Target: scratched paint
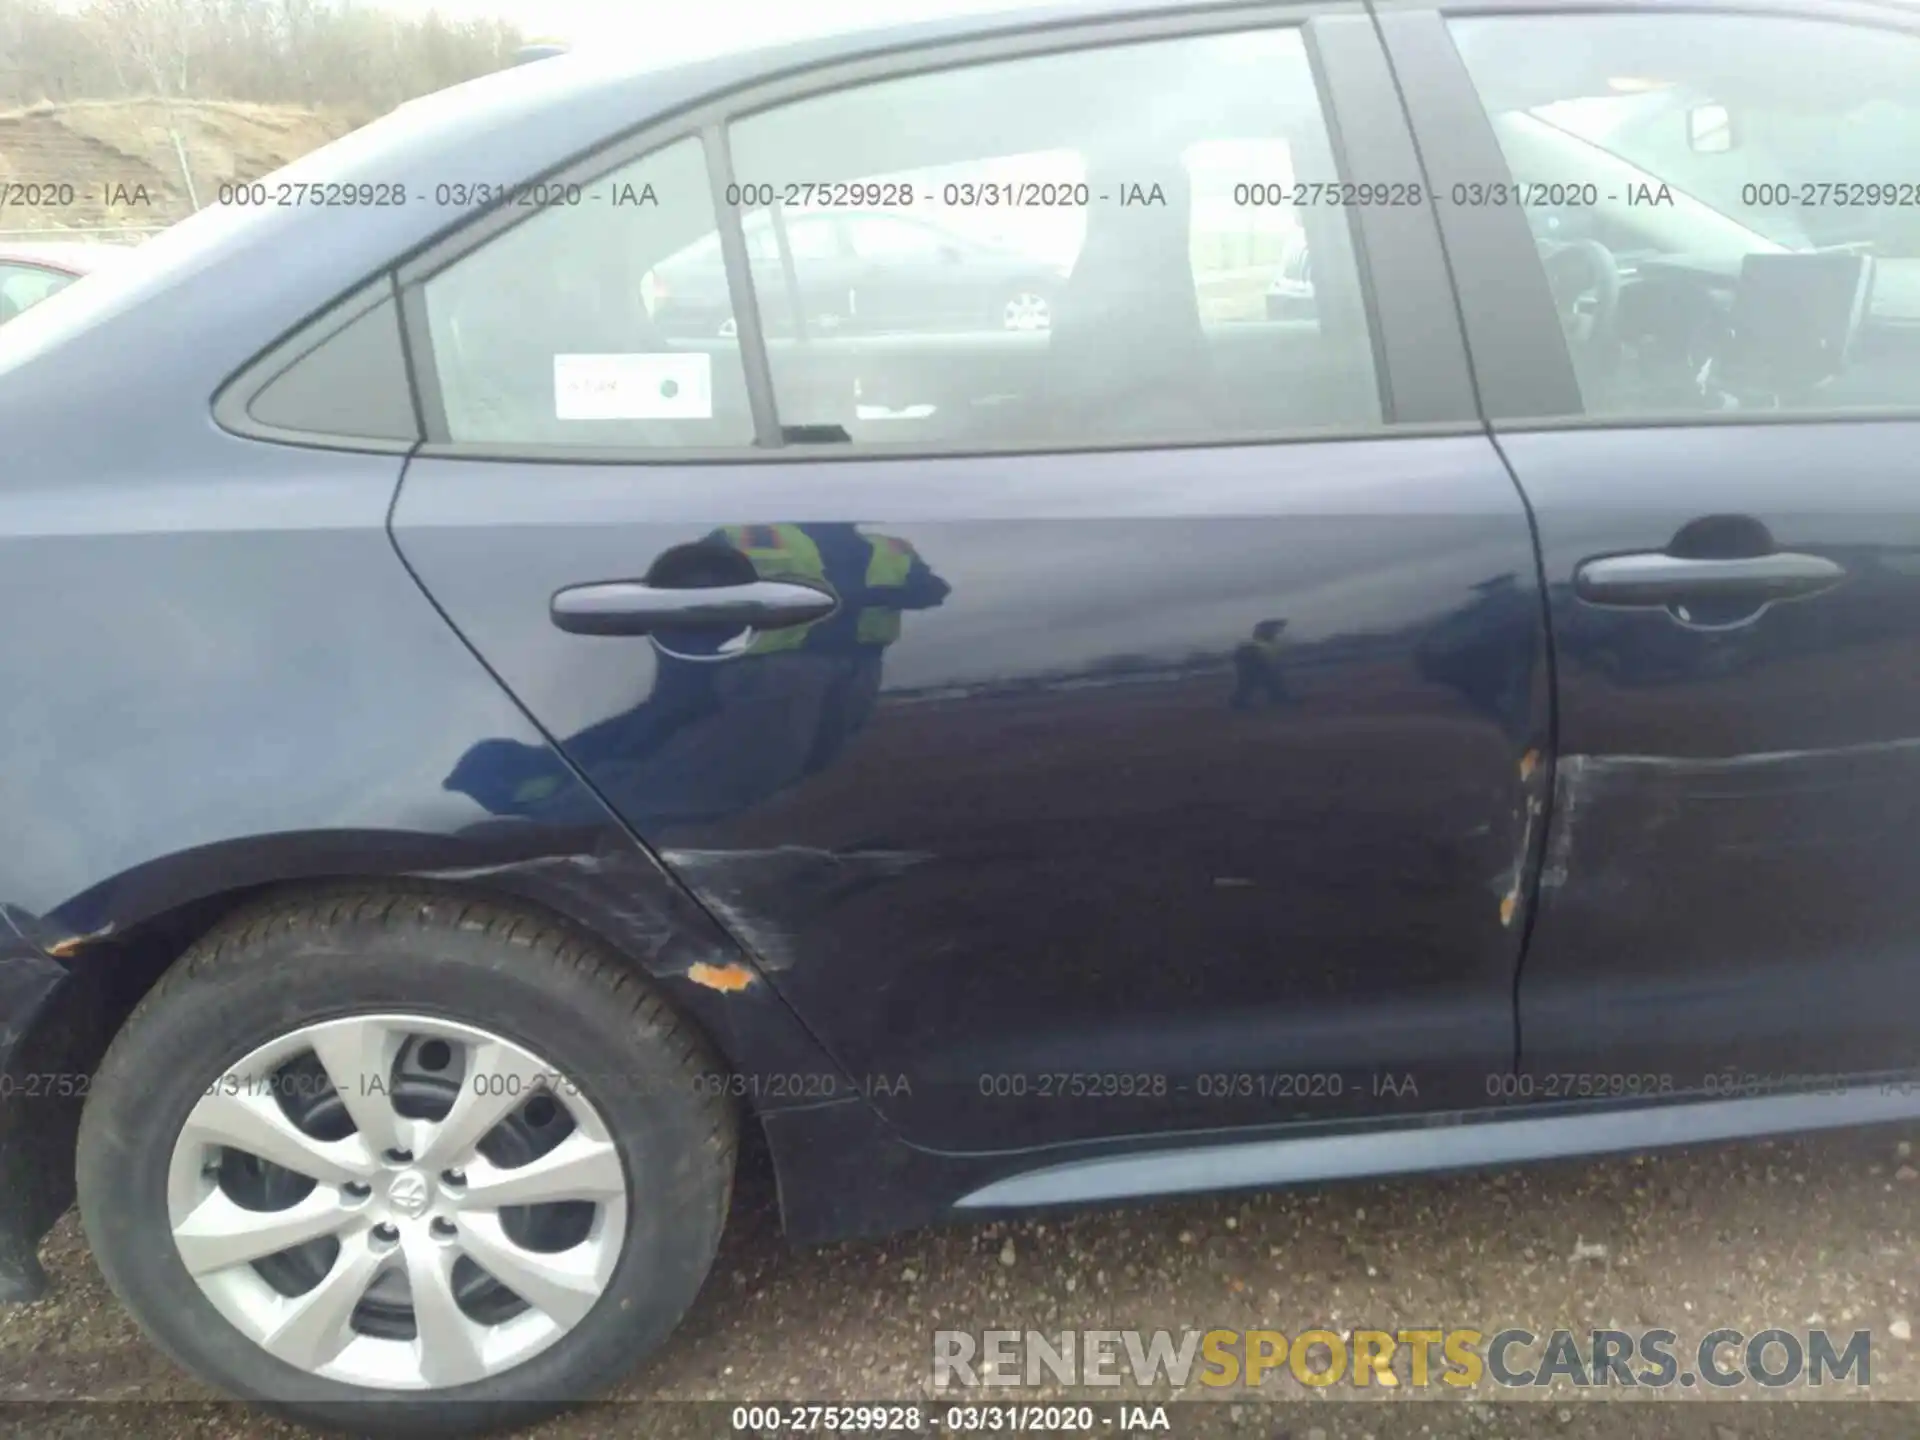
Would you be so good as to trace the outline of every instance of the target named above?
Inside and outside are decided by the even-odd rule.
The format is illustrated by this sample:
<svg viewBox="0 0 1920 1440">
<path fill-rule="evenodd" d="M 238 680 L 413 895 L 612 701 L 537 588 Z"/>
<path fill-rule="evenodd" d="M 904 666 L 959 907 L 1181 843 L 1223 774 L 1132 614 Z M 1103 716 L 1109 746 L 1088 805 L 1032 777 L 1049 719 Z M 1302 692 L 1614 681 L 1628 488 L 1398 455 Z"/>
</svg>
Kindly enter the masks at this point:
<svg viewBox="0 0 1920 1440">
<path fill-rule="evenodd" d="M 688 968 L 686 975 L 694 983 L 724 993 L 736 993 L 750 988 L 756 978 L 753 971 L 745 965 L 737 963 L 718 965 L 698 962 Z"/>
<path fill-rule="evenodd" d="M 858 888 L 892 878 L 935 857 L 916 851 L 837 851 L 794 845 L 753 849 L 685 849 L 661 851 L 661 860 L 680 876 L 704 906 L 756 960 L 761 970 L 775 972 L 791 969 L 799 958 L 791 941 L 789 925 Z"/>
<path fill-rule="evenodd" d="M 1533 840 L 1543 807 L 1537 791 L 1536 777 L 1543 775 L 1541 752 L 1536 748 L 1528 748 L 1519 759 L 1517 769 L 1524 791 L 1522 806 L 1523 821 L 1512 864 L 1497 883 L 1500 922 L 1503 927 L 1511 928 L 1521 912 L 1526 880 L 1533 851 Z"/>
<path fill-rule="evenodd" d="M 110 923 L 95 931 L 84 934 L 70 936 L 46 947 L 46 953 L 56 958 L 69 958 L 88 945 L 106 939 L 113 933 L 115 926 Z"/>
<path fill-rule="evenodd" d="M 1912 784 L 1912 767 L 1920 766 L 1920 736 L 1831 748 L 1756 752 L 1720 757 L 1573 754 L 1559 758 L 1555 766 L 1554 807 L 1542 877 L 1544 888 L 1566 886 L 1584 835 L 1593 830 L 1595 813 L 1605 814 L 1610 832 L 1629 819 L 1640 841 L 1650 842 L 1691 816 L 1712 823 L 1716 842 L 1739 849 L 1853 844 L 1870 838 L 1872 824 L 1886 813 L 1884 801 Z M 1743 802 L 1766 809 L 1744 825 L 1728 806 Z M 1837 804 L 1851 790 L 1864 802 L 1851 808 Z"/>
<path fill-rule="evenodd" d="M 1920 1000 L 1920 969 L 1912 939 L 1920 928 L 1920 738 L 1903 738 L 1838 746 L 1716 755 L 1574 754 L 1556 759 L 1547 841 L 1520 988 L 1521 1028 L 1534 1064 L 1618 1070 L 1697 1055 L 1702 1066 L 1741 1066 L 1776 1073 L 1862 1075 L 1912 1066 L 1912 1015 Z"/>
</svg>

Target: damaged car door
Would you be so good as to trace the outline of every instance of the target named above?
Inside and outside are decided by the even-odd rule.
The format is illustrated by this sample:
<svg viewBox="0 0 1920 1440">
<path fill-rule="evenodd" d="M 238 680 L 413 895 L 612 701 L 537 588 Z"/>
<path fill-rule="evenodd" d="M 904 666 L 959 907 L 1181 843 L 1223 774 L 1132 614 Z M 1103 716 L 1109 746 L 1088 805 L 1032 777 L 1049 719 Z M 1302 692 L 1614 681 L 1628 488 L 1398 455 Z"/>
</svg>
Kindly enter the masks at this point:
<svg viewBox="0 0 1920 1440">
<path fill-rule="evenodd" d="M 1469 197 L 1486 186 L 1585 193 L 1582 239 L 1534 242 L 1518 209 L 1441 210 L 1467 244 L 1463 295 L 1500 274 L 1487 310 L 1467 315 L 1477 354 L 1501 349 L 1512 368 L 1481 370 L 1488 409 L 1539 523 L 1558 669 L 1560 748 L 1541 898 L 1519 992 L 1523 1083 L 1540 1099 L 1647 1092 L 1755 1097 L 1914 1066 L 1920 920 L 1920 506 L 1920 228 L 1910 161 L 1920 118 L 1920 26 L 1889 8 L 1873 18 L 1663 12 L 1388 19 L 1397 62 L 1426 77 L 1424 122 L 1447 132 L 1436 188 Z"/>
<path fill-rule="evenodd" d="M 1512 1061 L 1512 1005 L 1548 733 L 1544 619 L 1526 510 L 1476 418 L 1444 267 L 1387 70 L 1366 17 L 1336 6 L 1253 32 L 1205 16 L 1008 38 L 997 58 L 902 55 L 889 75 L 825 76 L 642 136 L 582 165 L 584 192 L 657 202 L 567 206 L 460 234 L 403 274 L 432 440 L 409 464 L 392 518 L 397 545 L 435 600 L 590 783 L 754 956 L 757 969 L 696 977 L 721 988 L 770 985 L 833 1051 L 841 1074 L 794 1077 L 781 1103 L 871 1102 L 915 1140 L 965 1149 L 1486 1106 Z M 1044 327 L 866 335 L 762 325 L 780 266 L 750 263 L 746 240 L 826 193 L 972 230 L 1069 268 Z M 444 781 L 487 813 L 565 824 L 566 772 L 542 746 L 478 745 Z M 646 271 L 714 234 L 728 265 L 737 335 L 667 338 L 643 304 Z M 1316 315 L 1270 319 L 1264 294 L 1299 234 L 1314 251 Z M 1339 207 L 1293 197 L 1364 180 L 1383 203 Z M 1007 209 L 967 201 L 1024 185 L 1050 203 Z"/>
</svg>

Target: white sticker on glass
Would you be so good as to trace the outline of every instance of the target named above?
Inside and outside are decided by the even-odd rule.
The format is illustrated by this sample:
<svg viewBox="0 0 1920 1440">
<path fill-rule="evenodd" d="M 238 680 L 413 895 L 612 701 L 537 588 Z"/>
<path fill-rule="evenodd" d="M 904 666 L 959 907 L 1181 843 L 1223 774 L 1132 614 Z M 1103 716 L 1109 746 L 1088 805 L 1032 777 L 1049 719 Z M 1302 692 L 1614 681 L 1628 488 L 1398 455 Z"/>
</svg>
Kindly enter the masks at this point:
<svg viewBox="0 0 1920 1440">
<path fill-rule="evenodd" d="M 711 356 L 703 352 L 686 353 L 558 354 L 554 356 L 555 417 L 564 420 L 657 419 L 710 419 L 713 415 Z"/>
</svg>

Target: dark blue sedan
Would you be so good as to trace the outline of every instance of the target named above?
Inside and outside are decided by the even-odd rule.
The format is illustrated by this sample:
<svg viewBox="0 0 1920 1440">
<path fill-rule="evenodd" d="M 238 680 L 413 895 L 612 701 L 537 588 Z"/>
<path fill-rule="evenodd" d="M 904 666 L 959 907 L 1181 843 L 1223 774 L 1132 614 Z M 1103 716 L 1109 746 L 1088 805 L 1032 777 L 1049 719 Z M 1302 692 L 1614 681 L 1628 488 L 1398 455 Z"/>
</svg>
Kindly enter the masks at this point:
<svg viewBox="0 0 1920 1440">
<path fill-rule="evenodd" d="M 212 1385 L 301 1419 L 393 1436 L 518 1423 L 610 1385 L 669 1336 L 703 1283 L 727 1214 L 740 1136 L 764 1137 L 788 1233 L 803 1243 L 1034 1209 L 1606 1151 L 1920 1117 L 1920 473 L 1920 172 L 1891 166 L 1920 116 L 1920 12 L 1870 1 L 1669 6 L 1277 3 L 1109 5 L 925 22 L 658 67 L 561 54 L 419 100 L 207 210 L 0 330 L 0 817 L 0 1299 L 39 1293 L 35 1244 L 74 1196 L 105 1277 L 159 1346 Z M 892 323 L 822 325 L 801 243 L 875 215 L 935 250 L 864 255 L 856 294 L 904 306 Z M 673 260 L 705 254 L 717 307 L 686 324 Z"/>
</svg>

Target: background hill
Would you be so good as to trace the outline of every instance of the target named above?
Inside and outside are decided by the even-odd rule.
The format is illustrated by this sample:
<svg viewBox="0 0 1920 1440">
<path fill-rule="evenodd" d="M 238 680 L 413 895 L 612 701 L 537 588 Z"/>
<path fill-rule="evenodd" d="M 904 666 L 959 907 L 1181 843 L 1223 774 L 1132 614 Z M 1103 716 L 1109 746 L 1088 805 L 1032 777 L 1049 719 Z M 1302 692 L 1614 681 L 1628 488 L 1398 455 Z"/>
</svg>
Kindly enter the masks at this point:
<svg viewBox="0 0 1920 1440">
<path fill-rule="evenodd" d="M 63 230 L 75 232 L 128 231 L 124 238 L 161 228 L 214 201 L 220 184 L 255 179 L 356 127 L 361 117 L 348 110 L 208 100 L 168 101 L 145 99 L 42 104 L 0 113 L 0 186 L 12 180 L 30 189 L 0 213 L 0 234 Z M 63 204 L 64 192 L 48 198 L 45 188 L 72 186 L 73 204 Z M 43 187 L 39 204 L 31 203 L 33 186 Z M 133 199 L 144 190 L 146 204 Z"/>
<path fill-rule="evenodd" d="M 0 181 L 73 191 L 73 203 L 48 203 L 47 193 L 13 191 L 0 217 L 0 238 L 25 232 L 121 230 L 129 237 L 159 228 L 215 200 L 219 185 L 260 176 L 416 96 L 504 67 L 525 40 L 515 27 L 491 20 L 448 20 L 435 11 L 409 17 L 343 0 L 0 0 Z M 146 204 L 114 204 L 114 197 L 145 187 Z"/>
</svg>

